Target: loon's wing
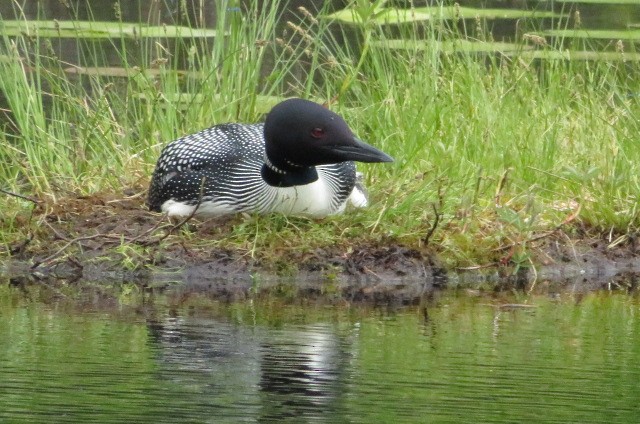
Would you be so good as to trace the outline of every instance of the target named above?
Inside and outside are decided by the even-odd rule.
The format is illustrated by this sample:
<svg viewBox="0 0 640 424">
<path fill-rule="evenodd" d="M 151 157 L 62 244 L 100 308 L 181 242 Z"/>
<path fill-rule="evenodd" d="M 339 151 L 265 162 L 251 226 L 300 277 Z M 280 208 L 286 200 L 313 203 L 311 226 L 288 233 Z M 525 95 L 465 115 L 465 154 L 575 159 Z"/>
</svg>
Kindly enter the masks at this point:
<svg viewBox="0 0 640 424">
<path fill-rule="evenodd" d="M 213 196 L 212 189 L 216 180 L 224 177 L 228 170 L 233 170 L 246 160 L 255 161 L 263 160 L 264 152 L 263 124 L 248 125 L 230 124 L 222 124 L 181 138 L 167 145 L 162 152 L 155 169 L 149 191 L 148 205 L 151 210 L 160 211 L 162 205 L 166 200 L 173 199 L 179 201 L 193 200 L 195 194 L 202 192 L 204 196 Z"/>
</svg>

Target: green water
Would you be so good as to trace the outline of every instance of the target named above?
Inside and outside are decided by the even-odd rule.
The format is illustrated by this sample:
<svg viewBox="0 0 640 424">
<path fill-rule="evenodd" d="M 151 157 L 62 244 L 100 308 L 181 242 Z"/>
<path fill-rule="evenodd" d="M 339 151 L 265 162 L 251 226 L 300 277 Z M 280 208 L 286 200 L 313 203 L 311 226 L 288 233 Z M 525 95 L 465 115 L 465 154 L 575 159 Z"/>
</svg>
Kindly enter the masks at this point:
<svg viewBox="0 0 640 424">
<path fill-rule="evenodd" d="M 353 307 L 285 306 L 272 302 L 226 306 L 210 302 L 176 306 L 147 297 L 144 303 L 105 301 L 95 294 L 78 302 L 66 299 L 42 301 L 31 293 L 0 285 L 0 422 L 363 422 L 638 422 L 640 391 L 640 302 L 632 295 L 609 293 L 555 297 L 541 296 L 519 299 L 445 293 L 425 307 L 391 311 Z M 526 301 L 532 308 L 500 309 L 496 305 Z"/>
</svg>

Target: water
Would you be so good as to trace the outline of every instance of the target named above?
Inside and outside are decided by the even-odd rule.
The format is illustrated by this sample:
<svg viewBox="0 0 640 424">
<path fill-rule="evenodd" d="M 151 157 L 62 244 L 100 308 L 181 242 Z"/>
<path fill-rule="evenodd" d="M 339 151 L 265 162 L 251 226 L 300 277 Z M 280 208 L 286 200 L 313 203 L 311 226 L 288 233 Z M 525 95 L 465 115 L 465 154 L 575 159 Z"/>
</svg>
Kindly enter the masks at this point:
<svg viewBox="0 0 640 424">
<path fill-rule="evenodd" d="M 532 307 L 500 308 L 496 305 L 519 301 L 515 299 L 446 294 L 425 307 L 392 311 L 348 307 L 286 306 L 273 302 L 237 305 L 149 306 L 149 298 L 144 304 L 95 302 L 41 301 L 5 285 L 0 290 L 0 422 L 333 422 L 637 422 L 640 412 L 640 364 L 640 302 L 627 294 L 604 293 L 554 298 L 538 296 L 527 299 Z"/>
</svg>

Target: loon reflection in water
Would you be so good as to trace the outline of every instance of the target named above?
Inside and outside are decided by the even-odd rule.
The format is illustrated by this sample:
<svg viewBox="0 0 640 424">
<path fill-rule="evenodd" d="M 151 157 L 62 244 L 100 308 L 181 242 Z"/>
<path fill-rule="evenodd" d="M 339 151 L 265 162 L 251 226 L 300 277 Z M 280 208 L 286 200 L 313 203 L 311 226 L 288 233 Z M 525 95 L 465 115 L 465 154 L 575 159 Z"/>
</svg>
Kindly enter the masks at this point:
<svg viewBox="0 0 640 424">
<path fill-rule="evenodd" d="M 208 404 L 212 407 L 233 404 L 242 410 L 245 417 L 249 411 L 260 420 L 275 420 L 296 417 L 302 421 L 332 422 L 331 418 L 340 414 L 345 382 L 345 370 L 349 360 L 349 343 L 334 332 L 331 326 L 319 324 L 311 326 L 299 327 L 282 331 L 257 327 L 252 328 L 240 327 L 219 320 L 183 318 L 168 318 L 163 321 L 148 323 L 152 343 L 156 346 L 161 377 L 185 385 L 201 396 L 198 401 Z"/>
</svg>

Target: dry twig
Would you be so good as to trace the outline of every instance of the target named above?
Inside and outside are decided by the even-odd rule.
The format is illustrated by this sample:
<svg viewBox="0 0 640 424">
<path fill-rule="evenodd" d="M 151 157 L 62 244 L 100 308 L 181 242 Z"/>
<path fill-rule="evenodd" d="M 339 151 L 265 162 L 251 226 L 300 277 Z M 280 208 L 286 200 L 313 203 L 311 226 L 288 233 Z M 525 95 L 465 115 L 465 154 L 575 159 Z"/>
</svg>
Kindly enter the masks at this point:
<svg viewBox="0 0 640 424">
<path fill-rule="evenodd" d="M 33 197 L 23 195 L 9 191 L 0 188 L 0 192 L 5 194 L 11 196 L 25 200 L 29 201 L 37 205 L 38 205 L 42 203 L 41 201 Z"/>
</svg>

